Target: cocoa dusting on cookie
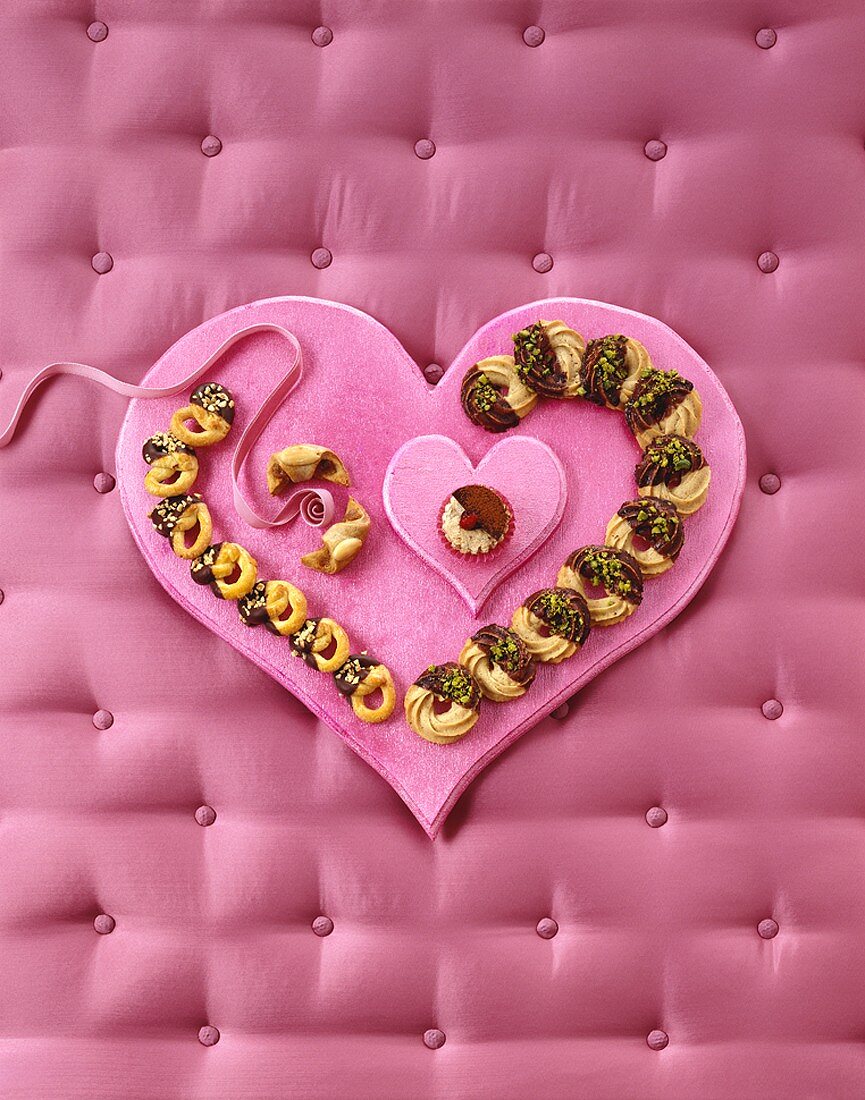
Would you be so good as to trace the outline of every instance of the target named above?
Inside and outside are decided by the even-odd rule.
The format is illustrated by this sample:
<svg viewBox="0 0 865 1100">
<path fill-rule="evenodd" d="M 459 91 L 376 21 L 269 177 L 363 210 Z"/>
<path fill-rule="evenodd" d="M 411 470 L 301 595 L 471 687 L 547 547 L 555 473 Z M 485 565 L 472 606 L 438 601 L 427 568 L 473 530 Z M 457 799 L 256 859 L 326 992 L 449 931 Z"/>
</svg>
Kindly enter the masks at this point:
<svg viewBox="0 0 865 1100">
<path fill-rule="evenodd" d="M 510 528 L 511 513 L 503 498 L 496 492 L 480 485 L 468 485 L 456 489 L 452 495 L 464 510 L 463 518 L 474 517 L 477 522 L 470 525 L 461 523 L 460 525 L 469 530 L 479 527 L 490 535 L 497 541 L 501 540 Z"/>
</svg>

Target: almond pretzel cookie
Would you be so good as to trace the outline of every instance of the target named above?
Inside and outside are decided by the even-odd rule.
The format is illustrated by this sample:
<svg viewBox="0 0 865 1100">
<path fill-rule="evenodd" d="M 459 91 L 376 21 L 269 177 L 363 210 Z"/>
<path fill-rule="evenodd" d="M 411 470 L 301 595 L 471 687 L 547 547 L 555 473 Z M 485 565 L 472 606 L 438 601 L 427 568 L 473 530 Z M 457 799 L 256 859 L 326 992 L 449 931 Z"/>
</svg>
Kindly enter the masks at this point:
<svg viewBox="0 0 865 1100">
<path fill-rule="evenodd" d="M 674 506 L 669 502 L 656 497 L 646 496 L 624 503 L 608 523 L 605 539 L 606 546 L 626 551 L 639 565 L 643 576 L 657 576 L 667 571 L 675 562 L 683 546 L 685 534 L 684 525 Z M 637 546 L 637 538 L 649 545 L 643 547 Z"/>
<path fill-rule="evenodd" d="M 198 475 L 199 466 L 195 451 L 173 434 L 165 432 L 157 432 L 143 443 L 142 456 L 150 468 L 145 476 L 144 483 L 146 489 L 152 496 L 169 497 L 185 494 L 192 488 Z"/>
<path fill-rule="evenodd" d="M 635 469 L 635 474 L 639 493 L 645 496 L 649 495 L 670 501 L 682 516 L 689 516 L 699 510 L 706 501 L 711 477 L 711 471 L 699 446 L 692 440 L 675 435 L 661 435 L 650 441 Z"/>
<path fill-rule="evenodd" d="M 169 539 L 174 553 L 179 557 L 185 559 L 193 559 L 201 555 L 210 543 L 212 535 L 212 519 L 208 508 L 199 494 L 186 495 L 164 498 L 149 515 L 156 532 Z"/>
<path fill-rule="evenodd" d="M 531 655 L 540 661 L 556 664 L 573 655 L 585 643 L 591 628 L 591 617 L 585 598 L 571 587 L 561 586 L 537 591 L 521 604 L 513 614 L 511 628 L 522 640 Z"/>
<path fill-rule="evenodd" d="M 554 398 L 573 398 L 580 394 L 580 369 L 586 347 L 583 337 L 560 320 L 550 321 L 540 320 L 513 335 L 515 366 L 520 378 L 529 389 L 542 396 Z"/>
<path fill-rule="evenodd" d="M 307 601 L 304 593 L 288 582 L 281 580 L 257 581 L 250 591 L 238 601 L 238 612 L 244 624 L 251 627 L 262 625 L 272 633 L 282 636 L 288 636 L 298 631 L 307 619 Z"/>
<path fill-rule="evenodd" d="M 450 744 L 459 740 L 473 728 L 477 721 L 482 696 L 479 686 L 469 672 L 453 661 L 440 665 L 430 665 L 406 692 L 404 706 L 407 721 L 413 731 L 426 740 L 438 744 Z"/>
<path fill-rule="evenodd" d="M 174 435 L 189 446 L 205 447 L 220 442 L 229 434 L 235 413 L 235 403 L 232 394 L 218 383 L 209 382 L 198 386 L 191 394 L 189 404 L 175 411 L 172 417 L 170 427 Z M 187 425 L 188 420 L 198 425 L 198 430 L 190 429 Z"/>
<path fill-rule="evenodd" d="M 603 546 L 589 545 L 574 551 L 566 560 L 560 569 L 557 580 L 557 585 L 576 590 L 585 598 L 593 625 L 602 626 L 614 625 L 632 614 L 642 600 L 643 581 L 640 567 L 633 557 L 625 551 Z M 585 592 L 590 585 L 602 588 L 605 594 L 601 597 L 588 597 Z"/>
<path fill-rule="evenodd" d="M 227 600 L 237 600 L 248 593 L 256 583 L 257 569 L 256 561 L 246 549 L 239 545 L 231 542 L 219 542 L 210 546 L 191 563 L 191 577 L 196 583 L 209 586 L 216 596 Z"/>
<path fill-rule="evenodd" d="M 466 415 L 476 424 L 490 432 L 499 433 L 514 427 L 532 410 L 537 402 L 537 395 L 521 379 L 512 356 L 498 355 L 482 359 L 469 369 L 463 379 L 461 387 L 461 403 Z"/>
<path fill-rule="evenodd" d="M 369 724 L 378 724 L 389 718 L 395 707 L 396 693 L 392 674 L 387 667 L 366 653 L 351 656 L 333 675 L 337 690 L 349 700 L 356 717 Z M 381 702 L 373 708 L 369 704 L 369 699 L 378 690 L 381 694 Z"/>
<path fill-rule="evenodd" d="M 292 652 L 312 668 L 325 673 L 333 673 L 343 665 L 349 657 L 350 645 L 347 632 L 331 618 L 307 619 L 299 631 L 289 637 Z"/>
<path fill-rule="evenodd" d="M 536 671 L 535 664 L 523 639 L 513 631 L 496 624 L 491 624 L 484 627 L 466 641 L 457 662 L 469 671 L 477 683 L 484 697 L 494 702 L 504 702 L 524 695 L 535 679 Z"/>
</svg>

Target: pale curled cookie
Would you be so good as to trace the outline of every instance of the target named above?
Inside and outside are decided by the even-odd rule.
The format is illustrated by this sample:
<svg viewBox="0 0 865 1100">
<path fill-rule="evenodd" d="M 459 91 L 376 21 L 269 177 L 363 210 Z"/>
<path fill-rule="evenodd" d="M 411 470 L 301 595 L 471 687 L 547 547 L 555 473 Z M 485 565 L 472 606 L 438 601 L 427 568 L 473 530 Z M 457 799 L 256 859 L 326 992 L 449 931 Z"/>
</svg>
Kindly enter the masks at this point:
<svg viewBox="0 0 865 1100">
<path fill-rule="evenodd" d="M 343 520 L 332 525 L 323 534 L 321 548 L 302 556 L 300 560 L 306 566 L 319 572 L 330 575 L 340 572 L 353 561 L 362 548 L 369 532 L 371 524 L 370 516 L 359 502 L 350 497 L 347 503 Z"/>
<path fill-rule="evenodd" d="M 404 706 L 407 721 L 412 730 L 425 740 L 438 744 L 451 744 L 459 740 L 471 730 L 478 720 L 481 695 L 479 687 L 469 672 L 453 661 L 440 665 L 430 665 L 406 692 Z"/>
<path fill-rule="evenodd" d="M 630 554 L 610 547 L 589 545 L 581 548 L 569 555 L 558 574 L 557 584 L 574 590 L 584 597 L 590 613 L 593 626 L 611 626 L 632 615 L 642 601 L 643 583 L 640 567 Z M 588 595 L 589 587 L 600 588 L 604 593 L 600 596 Z"/>
<path fill-rule="evenodd" d="M 705 460 L 702 450 L 693 440 L 675 435 L 657 436 L 649 442 L 640 461 L 634 469 L 640 495 L 657 497 L 667 500 L 675 506 L 681 516 L 693 515 L 706 502 L 711 476 L 711 471 Z"/>
<path fill-rule="evenodd" d="M 496 624 L 491 624 L 478 631 L 464 643 L 458 662 L 471 673 L 485 698 L 495 702 L 503 702 L 523 696 L 534 680 L 536 671 L 534 662 L 525 643 L 520 636 L 513 631 Z"/>
<path fill-rule="evenodd" d="M 657 576 L 667 571 L 675 563 L 684 544 L 685 534 L 684 524 L 673 503 L 658 497 L 642 496 L 637 499 L 625 502 L 610 520 L 605 534 L 605 544 L 610 547 L 626 551 L 638 563 L 644 577 Z"/>
<path fill-rule="evenodd" d="M 333 673 L 342 666 L 349 657 L 350 645 L 347 633 L 337 622 L 328 618 L 307 619 L 303 626 L 289 638 L 292 652 L 312 668 L 325 673 Z"/>
<path fill-rule="evenodd" d="M 322 479 L 347 487 L 350 482 L 348 471 L 340 458 L 331 450 L 315 444 L 295 444 L 271 455 L 267 468 L 267 481 L 269 492 L 273 495 L 280 493 L 287 484 L 298 483 L 314 479 Z"/>
<path fill-rule="evenodd" d="M 580 369 L 586 346 L 584 338 L 561 320 L 546 321 L 540 320 L 512 335 L 515 365 L 520 378 L 529 389 L 541 396 L 555 398 L 572 398 L 578 396 L 580 383 Z"/>
<path fill-rule="evenodd" d="M 522 639 L 531 655 L 542 662 L 557 664 L 576 653 L 585 642 L 591 630 L 591 617 L 586 601 L 582 595 L 568 586 L 541 589 L 529 597 L 514 611 L 510 628 Z"/>
<path fill-rule="evenodd" d="M 371 724 L 378 724 L 388 719 L 394 710 L 396 701 L 396 690 L 391 672 L 387 667 L 365 652 L 350 657 L 333 675 L 338 691 L 348 699 L 356 716 L 362 721 Z M 377 706 L 370 706 L 369 699 L 378 690 L 381 694 L 381 700 Z"/>
</svg>

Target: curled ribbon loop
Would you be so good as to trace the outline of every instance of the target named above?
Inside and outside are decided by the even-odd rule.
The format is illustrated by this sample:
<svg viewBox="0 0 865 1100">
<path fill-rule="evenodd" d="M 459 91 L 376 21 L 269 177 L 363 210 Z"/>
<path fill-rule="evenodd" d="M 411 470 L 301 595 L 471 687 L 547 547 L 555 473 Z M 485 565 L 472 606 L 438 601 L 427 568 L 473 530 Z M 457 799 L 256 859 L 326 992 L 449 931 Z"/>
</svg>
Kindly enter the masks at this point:
<svg viewBox="0 0 865 1100">
<path fill-rule="evenodd" d="M 9 423 L 0 436 L 0 449 L 11 442 L 24 409 L 33 393 L 46 381 L 58 375 L 72 375 L 93 381 L 114 392 L 130 398 L 155 399 L 177 395 L 212 368 L 232 346 L 242 339 L 259 332 L 274 332 L 284 336 L 294 349 L 294 361 L 254 415 L 237 442 L 231 462 L 232 493 L 236 512 L 249 526 L 265 529 L 287 524 L 299 516 L 310 526 L 318 527 L 331 523 L 335 513 L 334 499 L 329 491 L 302 486 L 289 493 L 276 515 L 270 519 L 259 516 L 244 497 L 238 483 L 239 473 L 245 459 L 278 408 L 301 380 L 303 372 L 303 356 L 299 341 L 289 330 L 275 323 L 261 322 L 242 328 L 227 338 L 200 366 L 184 379 L 168 387 L 152 388 L 124 382 L 103 371 L 81 363 L 61 362 L 49 364 L 30 379 L 19 400 Z"/>
</svg>

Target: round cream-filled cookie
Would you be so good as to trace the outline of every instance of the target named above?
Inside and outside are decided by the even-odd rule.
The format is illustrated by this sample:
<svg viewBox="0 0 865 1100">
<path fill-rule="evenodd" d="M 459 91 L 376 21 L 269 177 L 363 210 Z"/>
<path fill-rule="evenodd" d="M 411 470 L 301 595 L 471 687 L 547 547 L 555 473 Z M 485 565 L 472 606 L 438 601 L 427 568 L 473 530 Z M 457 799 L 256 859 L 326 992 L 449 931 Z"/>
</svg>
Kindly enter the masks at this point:
<svg viewBox="0 0 865 1100">
<path fill-rule="evenodd" d="M 586 345 L 582 336 L 560 320 L 547 321 L 541 320 L 513 334 L 515 365 L 520 378 L 529 389 L 541 396 L 555 398 L 572 398 L 578 396 L 580 384 L 580 368 Z"/>
<path fill-rule="evenodd" d="M 513 514 L 509 504 L 502 494 L 486 486 L 480 485 L 468 485 L 456 488 L 443 503 L 439 519 L 440 533 L 450 548 L 463 555 L 474 557 L 482 557 L 503 543 L 512 530 Z"/>
<path fill-rule="evenodd" d="M 626 551 L 638 563 L 643 576 L 657 576 L 667 571 L 676 561 L 684 543 L 685 533 L 684 524 L 674 505 L 660 498 L 644 495 L 636 500 L 625 502 L 608 523 L 605 540 L 607 546 Z"/>
<path fill-rule="evenodd" d="M 647 350 L 641 342 L 620 334 L 613 334 L 589 341 L 580 368 L 579 393 L 587 400 L 595 404 L 613 409 L 622 409 L 631 396 L 641 373 L 652 366 Z"/>
<path fill-rule="evenodd" d="M 674 370 L 664 371 L 651 367 L 641 373 L 630 399 L 625 406 L 626 420 L 641 447 L 645 447 L 651 439 L 659 435 L 672 434 L 692 438 L 700 426 L 702 415 L 702 402 L 692 383 Z"/>
<path fill-rule="evenodd" d="M 472 421 L 489 432 L 500 433 L 517 426 L 520 422 L 534 407 L 538 396 L 520 378 L 512 356 L 498 355 L 482 359 L 468 370 L 461 383 L 461 402 L 463 410 Z"/>
<path fill-rule="evenodd" d="M 449 744 L 458 741 L 472 729 L 478 720 L 481 700 L 481 691 L 473 676 L 464 668 L 452 661 L 441 665 L 430 665 L 406 692 L 404 706 L 407 721 L 412 730 L 426 740 L 438 744 Z"/>
<path fill-rule="evenodd" d="M 663 435 L 653 439 L 647 444 L 642 457 L 634 470 L 640 495 L 657 497 L 668 501 L 674 505 L 680 515 L 690 516 L 700 509 L 707 499 L 711 476 L 711 471 L 700 448 L 693 440 L 675 435 Z"/>
<path fill-rule="evenodd" d="M 547 663 L 558 663 L 574 654 L 585 642 L 591 629 L 591 617 L 585 600 L 581 594 L 569 587 L 560 586 L 538 590 L 514 611 L 510 628 L 522 639 L 533 658 Z"/>
<path fill-rule="evenodd" d="M 604 546 L 585 546 L 572 553 L 561 567 L 557 579 L 558 585 L 576 590 L 585 598 L 593 626 L 610 626 L 623 620 L 634 612 L 642 600 L 643 582 L 639 564 L 625 551 Z M 591 596 L 590 587 L 603 589 L 603 596 Z"/>
<path fill-rule="evenodd" d="M 513 631 L 496 624 L 491 624 L 484 627 L 465 642 L 458 662 L 470 672 L 485 698 L 495 702 L 503 702 L 523 696 L 534 681 L 536 671 L 535 664 L 523 639 Z"/>
</svg>

